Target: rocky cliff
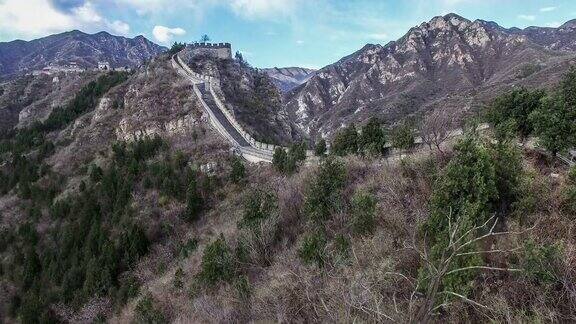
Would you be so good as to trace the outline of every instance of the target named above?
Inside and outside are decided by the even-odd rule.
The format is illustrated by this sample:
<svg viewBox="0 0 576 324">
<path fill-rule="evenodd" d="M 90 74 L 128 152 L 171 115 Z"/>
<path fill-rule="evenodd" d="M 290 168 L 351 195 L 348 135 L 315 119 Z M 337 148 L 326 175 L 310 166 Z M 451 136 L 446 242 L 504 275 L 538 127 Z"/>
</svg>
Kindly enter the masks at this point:
<svg viewBox="0 0 576 324">
<path fill-rule="evenodd" d="M 438 107 L 449 105 L 468 110 L 484 103 L 499 88 L 516 85 L 532 85 L 543 86 L 555 82 L 563 69 L 570 61 L 576 48 L 576 31 L 574 22 L 569 22 L 558 28 L 546 28 L 532 27 L 521 30 L 516 28 L 506 29 L 493 22 L 479 20 L 471 21 L 454 14 L 436 17 L 409 30 L 407 34 L 398 40 L 384 45 L 369 45 L 333 64 L 318 70 L 306 83 L 285 94 L 285 105 L 290 117 L 304 133 L 313 138 L 319 135 L 328 136 L 344 124 L 363 121 L 371 116 L 380 116 L 391 122 Z"/>
</svg>

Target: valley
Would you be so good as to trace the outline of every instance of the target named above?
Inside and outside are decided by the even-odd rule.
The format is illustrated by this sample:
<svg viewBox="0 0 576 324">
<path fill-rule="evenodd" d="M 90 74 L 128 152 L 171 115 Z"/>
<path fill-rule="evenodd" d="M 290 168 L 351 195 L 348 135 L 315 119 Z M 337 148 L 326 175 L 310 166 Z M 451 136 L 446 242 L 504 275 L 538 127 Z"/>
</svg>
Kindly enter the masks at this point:
<svg viewBox="0 0 576 324">
<path fill-rule="evenodd" d="M 233 53 L 231 43 L 210 42 L 207 35 L 189 44 L 175 42 L 169 49 L 140 36 L 133 38 L 71 31 L 34 40 L 0 42 L 0 323 L 137 323 L 368 322 L 383 323 L 572 322 L 576 320 L 576 238 L 572 235 L 576 213 L 576 168 L 573 162 L 576 133 L 576 22 L 569 21 L 556 27 L 504 28 L 494 22 L 447 14 L 412 27 L 402 38 L 384 45 L 370 44 L 320 69 L 253 67 L 248 51 Z"/>
</svg>

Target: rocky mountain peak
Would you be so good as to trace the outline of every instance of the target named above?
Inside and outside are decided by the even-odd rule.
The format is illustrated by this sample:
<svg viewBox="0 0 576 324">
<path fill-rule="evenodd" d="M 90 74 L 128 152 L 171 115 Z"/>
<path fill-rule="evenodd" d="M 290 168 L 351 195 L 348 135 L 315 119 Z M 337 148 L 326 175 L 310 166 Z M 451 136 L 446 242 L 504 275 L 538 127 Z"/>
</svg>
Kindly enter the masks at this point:
<svg viewBox="0 0 576 324">
<path fill-rule="evenodd" d="M 114 67 L 136 66 L 164 51 L 166 49 L 140 36 L 131 39 L 125 37 L 112 35 L 104 31 L 94 34 L 88 34 L 78 30 L 74 30 L 30 41 L 24 41 L 0 43 L 0 77 L 7 76 L 15 76 L 44 68 L 51 65 L 64 65 L 74 62 L 80 67 L 87 68 L 96 68 L 99 61 L 107 61 Z"/>
<path fill-rule="evenodd" d="M 360 123 L 370 116 L 380 116 L 392 122 L 403 116 L 438 105 L 447 100 L 477 92 L 481 89 L 489 89 L 496 84 L 515 82 L 522 67 L 531 64 L 542 66 L 556 64 L 560 55 L 576 52 L 576 20 L 568 22 L 559 28 L 503 28 L 493 21 L 477 20 L 472 21 L 455 14 L 435 17 L 412 28 L 399 40 L 384 45 L 368 44 L 356 52 L 318 71 L 305 83 L 289 92 L 285 96 L 286 109 L 304 133 L 314 138 L 318 136 L 329 136 L 340 127 L 354 122 Z"/>
</svg>

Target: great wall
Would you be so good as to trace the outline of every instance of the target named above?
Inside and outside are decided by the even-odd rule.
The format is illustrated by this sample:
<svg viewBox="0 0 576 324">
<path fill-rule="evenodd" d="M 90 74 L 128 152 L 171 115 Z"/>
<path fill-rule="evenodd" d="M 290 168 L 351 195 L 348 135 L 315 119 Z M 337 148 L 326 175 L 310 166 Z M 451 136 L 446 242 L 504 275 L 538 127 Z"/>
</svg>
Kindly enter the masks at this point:
<svg viewBox="0 0 576 324">
<path fill-rule="evenodd" d="M 249 133 L 245 131 L 218 97 L 214 90 L 214 88 L 219 86 L 219 80 L 210 76 L 201 75 L 191 70 L 178 54 L 172 55 L 172 65 L 178 72 L 192 83 L 194 92 L 209 117 L 209 121 L 216 131 L 230 142 L 238 153 L 247 160 L 251 162 L 266 162 L 271 163 L 273 154 L 277 146 L 256 141 Z"/>
</svg>

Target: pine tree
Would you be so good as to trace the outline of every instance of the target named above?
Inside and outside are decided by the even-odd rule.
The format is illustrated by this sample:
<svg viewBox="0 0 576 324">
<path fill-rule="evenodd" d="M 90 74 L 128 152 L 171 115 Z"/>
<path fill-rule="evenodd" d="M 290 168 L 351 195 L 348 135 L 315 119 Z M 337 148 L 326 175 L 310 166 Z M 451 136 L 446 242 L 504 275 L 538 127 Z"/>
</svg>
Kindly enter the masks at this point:
<svg viewBox="0 0 576 324">
<path fill-rule="evenodd" d="M 198 218 L 203 207 L 203 200 L 201 195 L 198 189 L 198 185 L 197 184 L 196 179 L 192 179 L 188 185 L 187 194 L 187 199 L 186 197 L 187 203 L 186 208 L 184 212 L 183 217 L 186 221 L 191 222 Z"/>
</svg>

